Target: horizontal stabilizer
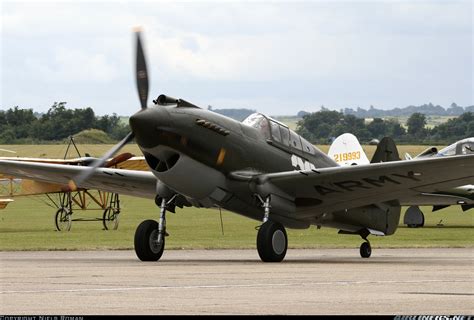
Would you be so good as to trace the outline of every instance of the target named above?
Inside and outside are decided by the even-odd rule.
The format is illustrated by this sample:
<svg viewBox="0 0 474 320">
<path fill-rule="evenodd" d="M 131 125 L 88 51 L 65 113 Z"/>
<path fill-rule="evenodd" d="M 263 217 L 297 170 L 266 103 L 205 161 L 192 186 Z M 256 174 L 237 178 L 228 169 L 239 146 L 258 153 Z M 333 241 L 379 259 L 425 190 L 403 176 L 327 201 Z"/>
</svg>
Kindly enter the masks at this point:
<svg viewBox="0 0 474 320">
<path fill-rule="evenodd" d="M 415 157 L 416 158 L 429 157 L 437 155 L 438 151 L 439 150 L 435 147 L 431 147 L 426 149 Z"/>
</svg>

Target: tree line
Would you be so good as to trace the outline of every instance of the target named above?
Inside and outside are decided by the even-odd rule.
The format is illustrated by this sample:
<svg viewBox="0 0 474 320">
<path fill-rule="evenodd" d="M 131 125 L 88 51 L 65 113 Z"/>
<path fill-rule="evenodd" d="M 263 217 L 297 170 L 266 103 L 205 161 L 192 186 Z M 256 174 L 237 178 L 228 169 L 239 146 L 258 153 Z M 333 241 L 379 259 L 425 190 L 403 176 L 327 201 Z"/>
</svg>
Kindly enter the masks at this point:
<svg viewBox="0 0 474 320">
<path fill-rule="evenodd" d="M 35 143 L 43 141 L 61 141 L 84 130 L 91 129 L 96 129 L 101 130 L 108 134 L 112 139 L 117 140 L 122 139 L 130 130 L 127 123 L 123 123 L 115 113 L 111 116 L 107 115 L 103 116 L 96 116 L 92 108 L 72 109 L 66 109 L 66 102 L 55 102 L 45 114 L 35 114 L 32 109 L 21 109 L 17 107 L 11 108 L 5 111 L 0 110 L 0 144 L 7 144 Z"/>
<path fill-rule="evenodd" d="M 330 142 L 330 139 L 338 136 L 344 133 L 353 133 L 363 144 L 373 139 L 380 139 L 386 136 L 392 137 L 397 143 L 414 144 L 449 144 L 461 139 L 469 137 L 474 137 L 474 112 L 465 112 L 458 117 L 447 121 L 432 128 L 426 127 L 427 123 L 426 116 L 421 113 L 414 113 L 407 119 L 406 128 L 394 119 L 389 119 L 375 118 L 371 121 L 366 121 L 353 115 L 325 109 L 321 111 L 307 114 L 298 122 L 296 131 L 305 138 L 313 143 L 324 144 Z"/>
<path fill-rule="evenodd" d="M 430 103 L 417 106 L 412 105 L 402 108 L 397 107 L 390 110 L 378 109 L 372 106 L 367 110 L 359 107 L 355 109 L 349 108 L 343 108 L 342 113 L 349 115 L 353 115 L 360 118 L 389 117 L 394 117 L 409 116 L 415 113 L 421 113 L 427 116 L 459 116 L 466 112 L 474 112 L 474 105 L 464 107 L 460 106 L 453 102 L 447 109 L 439 105 L 433 105 L 430 101 Z"/>
<path fill-rule="evenodd" d="M 371 121 L 367 121 L 354 115 L 336 111 L 331 111 L 325 108 L 319 112 L 309 113 L 304 113 L 303 118 L 298 123 L 296 131 L 310 142 L 321 144 L 329 143 L 331 139 L 348 132 L 357 136 L 362 143 L 366 143 L 373 139 L 380 139 L 385 136 L 389 136 L 399 143 L 414 144 L 448 144 L 467 137 L 474 137 L 474 112 L 466 112 L 455 118 L 431 128 L 426 126 L 427 122 L 425 114 L 416 112 L 410 116 L 405 126 L 401 125 L 396 119 L 386 119 L 376 117 Z M 96 129 L 101 130 L 114 140 L 121 140 L 130 130 L 128 123 L 121 121 L 120 117 L 115 114 L 102 116 L 96 116 L 92 108 L 72 109 L 66 109 L 66 102 L 55 102 L 45 114 L 37 114 L 30 109 L 11 108 L 5 111 L 0 110 L 0 144 L 11 144 L 34 143 L 50 141 L 62 141 L 70 136 L 88 129 Z M 254 112 L 254 110 L 244 109 L 236 109 L 232 115 Z M 220 111 L 208 107 L 209 111 Z"/>
</svg>

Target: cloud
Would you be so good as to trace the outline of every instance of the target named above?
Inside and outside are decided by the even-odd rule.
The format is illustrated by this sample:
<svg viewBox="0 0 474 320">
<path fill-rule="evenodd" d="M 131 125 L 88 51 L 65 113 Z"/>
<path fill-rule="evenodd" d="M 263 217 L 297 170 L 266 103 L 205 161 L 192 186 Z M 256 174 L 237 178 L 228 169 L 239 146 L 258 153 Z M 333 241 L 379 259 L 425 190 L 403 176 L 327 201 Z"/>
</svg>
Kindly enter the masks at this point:
<svg viewBox="0 0 474 320">
<path fill-rule="evenodd" d="M 33 75 L 33 78 L 40 79 L 46 82 L 65 82 L 69 83 L 74 82 L 107 82 L 115 80 L 118 74 L 117 67 L 112 65 L 109 61 L 108 57 L 101 53 L 94 53 L 83 50 L 58 47 L 53 53 L 48 64 L 38 58 L 34 57 L 27 58 L 24 66 L 29 74 Z"/>
<path fill-rule="evenodd" d="M 78 106 L 86 103 L 93 106 L 94 102 L 81 97 L 116 97 L 115 112 L 127 112 L 136 101 L 133 73 L 133 39 L 130 28 L 138 24 L 144 27 L 144 37 L 153 94 L 161 93 L 178 94 L 206 105 L 220 103 L 217 107 L 232 107 L 240 105 L 250 105 L 270 113 L 290 112 L 288 105 L 336 107 L 373 105 L 380 107 L 429 102 L 447 104 L 454 100 L 460 104 L 472 104 L 472 69 L 472 3 L 468 1 L 427 1 L 363 1 L 255 2 L 214 2 L 116 1 L 94 2 L 73 1 L 63 2 L 33 2 L 3 1 L 2 6 L 2 107 L 34 101 L 49 106 L 51 101 L 38 102 L 42 95 L 49 98 L 59 91 L 77 101 Z M 103 113 L 108 112 L 109 101 L 97 100 L 97 108 Z M 39 80 L 48 83 L 42 92 L 34 92 Z M 245 104 L 245 96 L 253 98 Z M 18 89 L 27 86 L 30 92 Z"/>
</svg>

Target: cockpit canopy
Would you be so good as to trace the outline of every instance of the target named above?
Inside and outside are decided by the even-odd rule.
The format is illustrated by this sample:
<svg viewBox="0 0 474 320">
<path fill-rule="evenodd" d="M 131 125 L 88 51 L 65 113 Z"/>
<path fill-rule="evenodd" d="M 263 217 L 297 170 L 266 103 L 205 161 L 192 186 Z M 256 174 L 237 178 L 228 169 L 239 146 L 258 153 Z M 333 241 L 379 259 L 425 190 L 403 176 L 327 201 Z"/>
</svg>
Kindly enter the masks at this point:
<svg viewBox="0 0 474 320">
<path fill-rule="evenodd" d="M 443 149 L 438 152 L 438 156 L 448 156 L 461 155 L 474 153 L 474 138 L 466 138 L 468 139 L 461 140 Z"/>
<path fill-rule="evenodd" d="M 276 144 L 287 148 L 291 148 L 311 154 L 317 153 L 313 145 L 290 129 L 284 124 L 278 121 L 259 113 L 254 113 L 247 117 L 242 123 L 255 128 L 262 134 L 264 138 Z"/>
</svg>

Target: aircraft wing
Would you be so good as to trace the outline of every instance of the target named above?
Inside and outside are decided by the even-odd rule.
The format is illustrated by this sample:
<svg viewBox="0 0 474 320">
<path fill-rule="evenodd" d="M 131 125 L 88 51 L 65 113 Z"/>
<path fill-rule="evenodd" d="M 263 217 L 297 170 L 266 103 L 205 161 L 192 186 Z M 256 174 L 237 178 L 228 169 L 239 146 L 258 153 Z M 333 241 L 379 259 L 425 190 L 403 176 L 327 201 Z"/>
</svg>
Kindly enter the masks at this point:
<svg viewBox="0 0 474 320">
<path fill-rule="evenodd" d="M 95 189 L 122 194 L 146 198 L 154 198 L 156 194 L 156 187 L 157 179 L 151 172 L 147 171 L 129 170 L 106 168 L 98 168 L 87 181 L 78 186 L 81 188 Z M 0 160 L 0 173 L 16 177 L 39 181 L 59 184 L 67 186 L 69 181 L 80 173 L 90 168 L 83 166 L 19 161 Z"/>
<path fill-rule="evenodd" d="M 343 167 L 336 167 L 305 171 L 293 171 L 258 175 L 251 178 L 251 187 L 260 194 L 272 194 L 288 200 L 296 205 L 296 219 L 309 218 L 324 212 L 331 212 L 396 200 L 402 205 L 407 204 L 411 198 L 428 193 L 434 193 L 461 185 L 474 184 L 474 155 L 439 158 L 431 158 L 407 161 L 389 162 Z"/>
</svg>

